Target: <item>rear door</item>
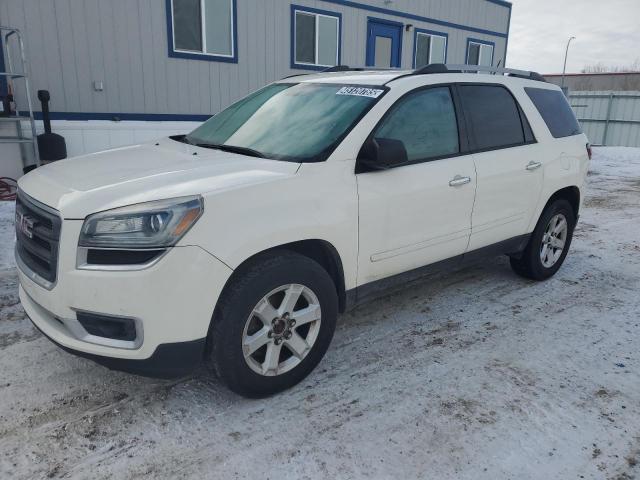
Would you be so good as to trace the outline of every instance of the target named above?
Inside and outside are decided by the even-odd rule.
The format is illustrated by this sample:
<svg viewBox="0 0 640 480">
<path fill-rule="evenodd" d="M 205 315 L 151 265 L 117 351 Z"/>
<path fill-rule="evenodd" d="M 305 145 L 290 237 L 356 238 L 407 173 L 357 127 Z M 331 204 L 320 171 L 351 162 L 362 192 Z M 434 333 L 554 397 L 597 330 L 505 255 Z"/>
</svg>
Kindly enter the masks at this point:
<svg viewBox="0 0 640 480">
<path fill-rule="evenodd" d="M 542 189 L 543 177 L 542 159 L 529 124 L 514 96 L 505 86 L 497 84 L 465 84 L 457 86 L 466 119 L 477 177 L 476 194 L 472 217 L 472 230 L 468 251 L 473 250 L 519 236 L 526 233 Z"/>
<path fill-rule="evenodd" d="M 471 225 L 471 214 L 476 186 L 475 171 L 471 154 L 461 156 L 461 140 L 458 133 L 459 124 L 450 86 L 438 86 L 412 91 L 396 102 L 374 130 L 373 137 L 401 140 L 406 148 L 409 160 L 408 164 L 385 170 L 364 171 L 356 175 L 359 201 L 359 238 L 358 283 L 360 285 L 452 257 L 463 254 L 468 243 Z"/>
</svg>

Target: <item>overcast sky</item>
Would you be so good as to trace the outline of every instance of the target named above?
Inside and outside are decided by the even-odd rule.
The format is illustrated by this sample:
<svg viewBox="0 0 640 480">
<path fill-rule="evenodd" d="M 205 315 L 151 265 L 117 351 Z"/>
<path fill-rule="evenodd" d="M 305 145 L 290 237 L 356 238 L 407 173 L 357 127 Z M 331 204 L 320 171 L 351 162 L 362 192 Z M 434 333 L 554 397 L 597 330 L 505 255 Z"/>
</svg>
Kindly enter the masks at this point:
<svg viewBox="0 0 640 480">
<path fill-rule="evenodd" d="M 592 65 L 601 62 L 607 65 L 620 66 L 630 65 L 636 60 L 640 61 L 640 0 L 512 0 L 512 15 L 507 57 L 507 66 L 546 73 L 561 73 L 567 40 L 571 35 L 577 38 L 571 42 L 566 71 L 577 73 L 586 65 Z"/>
</svg>

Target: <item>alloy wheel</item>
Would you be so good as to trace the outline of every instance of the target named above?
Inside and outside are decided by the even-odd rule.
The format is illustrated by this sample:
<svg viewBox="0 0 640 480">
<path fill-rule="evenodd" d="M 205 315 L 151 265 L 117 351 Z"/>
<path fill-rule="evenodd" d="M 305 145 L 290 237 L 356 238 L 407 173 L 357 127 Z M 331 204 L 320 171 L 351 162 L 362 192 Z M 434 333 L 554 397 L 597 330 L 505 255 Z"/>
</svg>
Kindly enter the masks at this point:
<svg viewBox="0 0 640 480">
<path fill-rule="evenodd" d="M 542 243 L 540 249 L 540 258 L 542 265 L 546 268 L 550 268 L 554 266 L 561 256 L 564 250 L 568 233 L 568 223 L 564 214 L 559 213 L 553 216 L 549 222 L 542 237 Z"/>
<path fill-rule="evenodd" d="M 319 334 L 321 322 L 321 309 L 319 301 L 314 292 L 306 286 L 298 284 L 288 284 L 276 288 L 263 297 L 254 308 L 246 322 L 243 332 L 242 341 L 243 355 L 249 367 L 255 372 L 264 376 L 274 376 L 283 374 L 293 369 L 309 354 Z"/>
</svg>

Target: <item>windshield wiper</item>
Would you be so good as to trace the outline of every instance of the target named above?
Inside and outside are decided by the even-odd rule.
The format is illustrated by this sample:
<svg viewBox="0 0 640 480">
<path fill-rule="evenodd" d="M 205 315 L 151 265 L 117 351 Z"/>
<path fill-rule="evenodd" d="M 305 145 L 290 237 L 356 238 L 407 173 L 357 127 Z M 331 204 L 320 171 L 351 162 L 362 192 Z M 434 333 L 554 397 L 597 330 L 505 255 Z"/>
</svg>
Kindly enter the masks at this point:
<svg viewBox="0 0 640 480">
<path fill-rule="evenodd" d="M 265 158 L 265 155 L 258 151 L 247 147 L 236 146 L 232 145 L 219 144 L 205 143 L 198 143 L 194 145 L 199 147 L 206 148 L 214 149 L 223 151 L 235 153 L 242 154 L 249 156 L 261 158 Z"/>
</svg>

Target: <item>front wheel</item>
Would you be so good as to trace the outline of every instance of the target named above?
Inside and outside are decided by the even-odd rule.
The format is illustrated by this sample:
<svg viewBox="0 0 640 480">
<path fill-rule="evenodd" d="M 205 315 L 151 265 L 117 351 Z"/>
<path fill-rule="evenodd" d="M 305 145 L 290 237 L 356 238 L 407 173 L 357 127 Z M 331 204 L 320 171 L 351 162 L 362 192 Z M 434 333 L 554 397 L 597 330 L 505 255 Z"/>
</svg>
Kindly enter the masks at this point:
<svg viewBox="0 0 640 480">
<path fill-rule="evenodd" d="M 569 250 L 576 221 L 573 209 L 569 202 L 563 199 L 559 199 L 550 204 L 543 212 L 526 248 L 520 258 L 511 257 L 510 262 L 513 269 L 519 275 L 536 280 L 544 280 L 554 275 L 563 263 Z"/>
<path fill-rule="evenodd" d="M 213 320 L 211 335 L 213 365 L 221 378 L 233 391 L 249 397 L 260 397 L 275 393 L 295 385 L 310 373 L 324 356 L 334 333 L 338 309 L 337 293 L 332 280 L 326 271 L 315 261 L 293 252 L 282 251 L 259 257 L 239 269 L 224 292 Z"/>
</svg>

